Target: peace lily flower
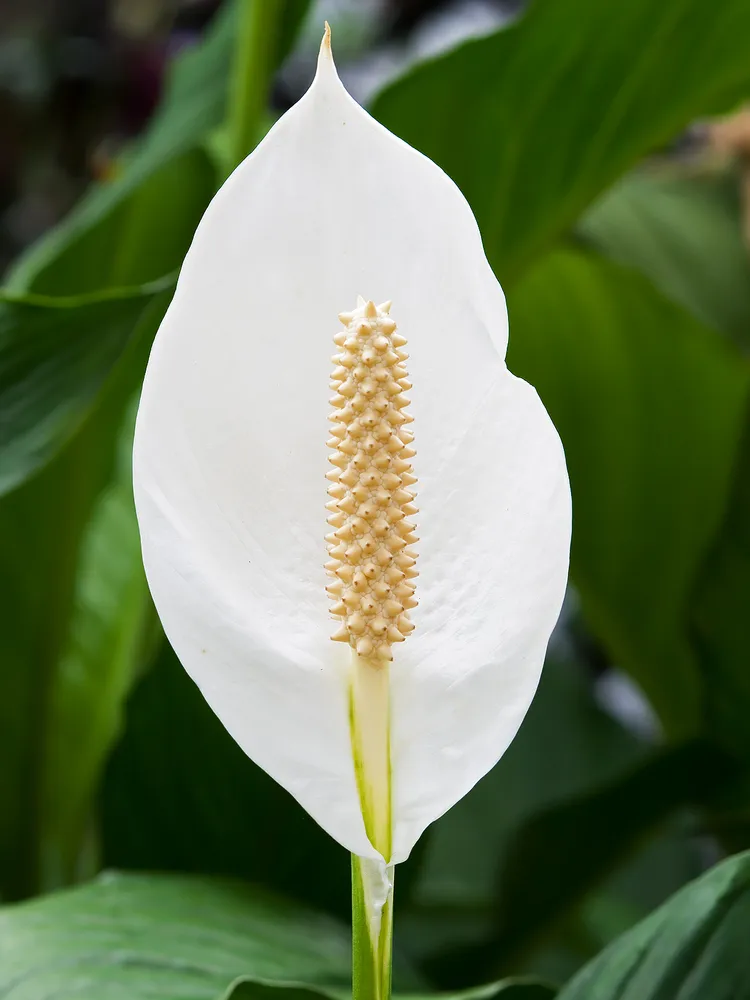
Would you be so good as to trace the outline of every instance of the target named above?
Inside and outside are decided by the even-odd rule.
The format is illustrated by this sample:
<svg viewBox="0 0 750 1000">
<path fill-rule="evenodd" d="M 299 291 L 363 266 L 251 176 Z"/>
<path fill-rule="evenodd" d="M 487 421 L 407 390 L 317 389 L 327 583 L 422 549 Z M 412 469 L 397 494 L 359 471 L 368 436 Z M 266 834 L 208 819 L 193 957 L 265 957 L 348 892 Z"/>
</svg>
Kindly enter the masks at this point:
<svg viewBox="0 0 750 1000">
<path fill-rule="evenodd" d="M 355 896 L 355 986 L 359 996 L 386 996 L 389 988 L 391 890 L 394 864 L 404 860 L 425 828 L 464 795 L 504 754 L 530 704 L 566 585 L 570 528 L 569 488 L 561 442 L 534 390 L 506 370 L 507 321 L 503 294 L 485 258 L 475 220 L 459 190 L 438 167 L 377 124 L 345 92 L 334 68 L 327 31 L 314 84 L 222 186 L 198 227 L 172 302 L 154 343 L 139 409 L 134 454 L 135 493 L 148 581 L 168 638 L 216 714 L 246 753 L 288 790 L 325 830 L 352 853 Z"/>
</svg>

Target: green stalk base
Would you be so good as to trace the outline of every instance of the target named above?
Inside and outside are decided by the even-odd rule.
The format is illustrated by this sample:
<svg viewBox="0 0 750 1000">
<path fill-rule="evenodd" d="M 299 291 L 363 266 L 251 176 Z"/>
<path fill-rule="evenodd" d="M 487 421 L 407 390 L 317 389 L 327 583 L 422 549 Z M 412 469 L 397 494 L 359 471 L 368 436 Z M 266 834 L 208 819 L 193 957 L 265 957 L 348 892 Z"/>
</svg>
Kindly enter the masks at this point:
<svg viewBox="0 0 750 1000">
<path fill-rule="evenodd" d="M 353 1000 L 391 1000 L 392 941 L 393 867 L 385 868 L 377 862 L 352 855 Z"/>
</svg>

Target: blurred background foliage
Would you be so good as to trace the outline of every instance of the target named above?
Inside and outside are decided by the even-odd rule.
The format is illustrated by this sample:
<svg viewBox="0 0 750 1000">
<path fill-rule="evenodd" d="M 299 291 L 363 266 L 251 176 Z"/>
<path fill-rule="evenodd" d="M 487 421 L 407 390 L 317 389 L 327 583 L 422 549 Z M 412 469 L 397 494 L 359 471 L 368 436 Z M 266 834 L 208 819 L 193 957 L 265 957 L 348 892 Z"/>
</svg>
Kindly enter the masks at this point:
<svg viewBox="0 0 750 1000">
<path fill-rule="evenodd" d="M 294 981 L 293 994 L 340 989 L 348 976 L 349 859 L 284 792 L 239 752 L 182 670 L 161 634 L 143 578 L 128 467 L 133 417 L 148 351 L 195 226 L 236 155 L 226 126 L 239 4 L 260 3 L 257 74 L 268 95 L 253 142 L 302 94 L 311 77 L 323 18 L 331 20 L 342 80 L 377 119 L 446 169 L 473 205 L 491 264 L 507 293 L 511 324 L 510 368 L 536 385 L 562 436 L 571 473 L 575 519 L 570 590 L 535 703 L 508 754 L 465 799 L 431 828 L 399 872 L 396 900 L 398 982 L 410 990 L 482 988 L 468 996 L 547 1000 L 562 982 L 561 1000 L 750 998 L 750 854 L 750 793 L 750 111 L 750 5 L 745 1 L 463 0 L 224 0 L 31 0 L 0 4 L 0 260 L 5 269 L 0 318 L 0 901 L 0 997 L 23 983 L 24 996 L 130 997 L 249 998 Z"/>
</svg>

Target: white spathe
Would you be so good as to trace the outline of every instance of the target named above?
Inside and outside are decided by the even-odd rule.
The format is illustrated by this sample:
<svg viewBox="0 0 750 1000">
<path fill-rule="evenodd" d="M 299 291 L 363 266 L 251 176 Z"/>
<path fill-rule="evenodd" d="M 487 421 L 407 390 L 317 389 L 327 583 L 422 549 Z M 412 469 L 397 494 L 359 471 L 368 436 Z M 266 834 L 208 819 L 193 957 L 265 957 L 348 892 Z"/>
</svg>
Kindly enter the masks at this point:
<svg viewBox="0 0 750 1000">
<path fill-rule="evenodd" d="M 201 221 L 150 357 L 137 422 L 134 456 L 135 493 L 147 576 L 167 637 L 214 711 L 247 754 L 287 789 L 328 832 L 354 854 L 379 859 L 366 837 L 353 770 L 347 699 L 348 646 L 329 640 L 334 627 L 325 587 L 329 377 L 338 312 L 354 308 L 358 293 L 376 301 L 393 300 L 392 315 L 408 342 L 420 535 L 414 633 L 396 648 L 391 669 L 394 862 L 404 860 L 424 829 L 469 790 L 504 753 L 529 707 L 565 590 L 570 536 L 570 493 L 560 438 L 532 387 L 506 371 L 507 320 L 503 294 L 485 258 L 476 222 L 456 186 L 438 167 L 376 123 L 344 92 L 325 44 L 313 85 L 221 188 Z"/>
</svg>

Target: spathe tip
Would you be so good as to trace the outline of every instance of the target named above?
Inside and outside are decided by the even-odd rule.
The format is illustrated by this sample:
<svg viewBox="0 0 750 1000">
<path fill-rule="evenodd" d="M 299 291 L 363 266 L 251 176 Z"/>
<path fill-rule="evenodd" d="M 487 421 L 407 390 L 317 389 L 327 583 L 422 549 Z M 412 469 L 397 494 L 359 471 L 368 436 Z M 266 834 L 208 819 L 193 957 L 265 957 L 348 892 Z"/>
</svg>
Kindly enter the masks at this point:
<svg viewBox="0 0 750 1000">
<path fill-rule="evenodd" d="M 332 53 L 331 38 L 331 29 L 330 25 L 326 20 L 324 33 L 321 42 L 317 63 L 317 69 L 314 83 L 317 82 L 325 87 L 330 87 L 333 85 L 340 88 L 341 86 Z"/>
<path fill-rule="evenodd" d="M 320 47 L 318 63 L 320 65 L 325 62 L 332 62 L 331 35 L 331 29 L 328 21 L 324 21 L 324 32 Z"/>
</svg>

